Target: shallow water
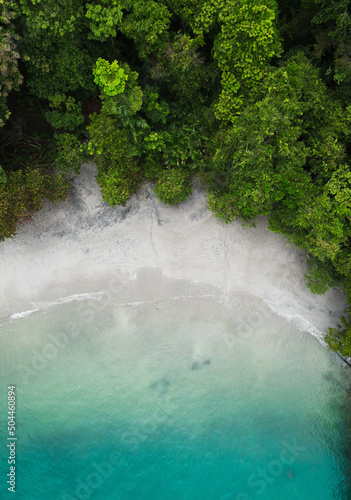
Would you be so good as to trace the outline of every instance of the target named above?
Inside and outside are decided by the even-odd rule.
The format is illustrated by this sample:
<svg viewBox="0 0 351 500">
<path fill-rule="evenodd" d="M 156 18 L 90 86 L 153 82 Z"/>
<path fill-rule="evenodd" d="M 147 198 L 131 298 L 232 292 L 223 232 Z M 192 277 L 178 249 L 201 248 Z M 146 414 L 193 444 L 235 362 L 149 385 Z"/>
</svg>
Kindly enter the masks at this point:
<svg viewBox="0 0 351 500">
<path fill-rule="evenodd" d="M 158 292 L 153 291 L 151 300 L 137 300 L 133 283 L 121 293 L 101 293 L 54 305 L 38 304 L 34 313 L 0 321 L 0 361 L 2 381 L 0 400 L 3 457 L 6 444 L 6 386 L 15 383 L 17 399 L 17 458 L 16 499 L 94 499 L 255 500 L 322 500 L 350 498 L 348 428 L 351 409 L 347 391 L 351 381 L 340 360 L 325 349 L 310 333 L 300 330 L 271 311 L 262 300 L 245 293 L 223 294 L 214 288 L 158 278 Z M 0 468 L 2 497 L 7 496 L 5 479 L 9 466 L 2 460 Z"/>
</svg>

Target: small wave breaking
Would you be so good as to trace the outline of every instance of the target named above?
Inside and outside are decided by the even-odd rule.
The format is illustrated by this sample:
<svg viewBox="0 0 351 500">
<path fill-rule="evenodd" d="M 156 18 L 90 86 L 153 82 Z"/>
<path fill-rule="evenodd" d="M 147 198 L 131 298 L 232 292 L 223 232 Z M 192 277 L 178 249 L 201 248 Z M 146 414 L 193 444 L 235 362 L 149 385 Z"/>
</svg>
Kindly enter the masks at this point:
<svg viewBox="0 0 351 500">
<path fill-rule="evenodd" d="M 18 319 L 27 317 L 36 312 L 52 307 L 59 305 L 66 304 L 74 301 L 95 300 L 101 300 L 106 292 L 94 292 L 92 293 L 88 293 L 76 294 L 61 298 L 54 301 L 42 302 L 35 302 L 31 304 L 35 307 L 32 309 L 12 314 L 9 319 Z"/>
</svg>

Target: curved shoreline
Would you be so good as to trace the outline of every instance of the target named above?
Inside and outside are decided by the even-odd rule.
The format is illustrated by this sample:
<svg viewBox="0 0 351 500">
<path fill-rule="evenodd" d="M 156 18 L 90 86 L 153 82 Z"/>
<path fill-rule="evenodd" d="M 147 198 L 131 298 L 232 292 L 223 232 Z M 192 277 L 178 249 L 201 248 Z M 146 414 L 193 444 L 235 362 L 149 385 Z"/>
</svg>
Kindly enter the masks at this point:
<svg viewBox="0 0 351 500">
<path fill-rule="evenodd" d="M 95 179 L 96 168 L 92 165 L 85 165 L 73 184 L 72 196 L 67 201 L 56 204 L 47 202 L 41 211 L 33 215 L 33 221 L 22 224 L 14 238 L 0 243 L 0 318 L 35 309 L 34 303 L 58 301 L 67 296 L 100 292 L 106 279 L 112 272 L 120 274 L 122 280 L 128 280 L 137 272 L 144 268 L 158 268 L 165 277 L 212 285 L 221 290 L 224 295 L 234 292 L 245 292 L 264 300 L 271 309 L 285 317 L 302 318 L 317 331 L 326 332 L 328 327 L 336 325 L 338 318 L 345 308 L 344 294 L 339 290 L 331 290 L 322 296 L 312 294 L 306 287 L 303 281 L 305 253 L 293 247 L 289 248 L 285 239 L 267 229 L 266 218 L 261 218 L 255 228 L 243 228 L 239 221 L 227 225 L 215 218 L 207 208 L 205 194 L 197 189 L 189 199 L 178 205 L 169 207 L 158 201 L 150 186 L 146 186 L 123 207 L 112 208 L 102 202 L 101 194 Z"/>
</svg>

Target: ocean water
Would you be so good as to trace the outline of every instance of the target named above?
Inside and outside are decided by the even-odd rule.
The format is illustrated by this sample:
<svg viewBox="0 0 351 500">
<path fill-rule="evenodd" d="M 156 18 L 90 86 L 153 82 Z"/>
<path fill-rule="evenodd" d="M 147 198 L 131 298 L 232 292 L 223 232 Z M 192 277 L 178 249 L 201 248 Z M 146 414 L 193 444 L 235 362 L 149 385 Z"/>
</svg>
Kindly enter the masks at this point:
<svg viewBox="0 0 351 500">
<path fill-rule="evenodd" d="M 2 381 L 0 394 L 1 448 L 0 480 L 1 498 L 66 500 L 79 499 L 112 500 L 256 500 L 348 500 L 351 496 L 349 430 L 351 426 L 350 376 L 338 358 L 326 350 L 315 337 L 272 312 L 263 301 L 244 293 L 224 295 L 199 288 L 190 294 L 160 294 L 148 301 L 97 293 L 55 304 L 37 305 L 32 311 L 0 320 L 0 368 Z M 15 384 L 16 388 L 16 494 L 7 491 L 7 386 Z"/>
</svg>

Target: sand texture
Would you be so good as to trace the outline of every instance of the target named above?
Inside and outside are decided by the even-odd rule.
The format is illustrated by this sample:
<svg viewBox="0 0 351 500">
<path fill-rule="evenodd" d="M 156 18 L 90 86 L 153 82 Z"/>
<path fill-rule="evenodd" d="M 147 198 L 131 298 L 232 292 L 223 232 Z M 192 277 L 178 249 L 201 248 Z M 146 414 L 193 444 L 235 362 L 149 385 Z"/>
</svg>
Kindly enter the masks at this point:
<svg viewBox="0 0 351 500">
<path fill-rule="evenodd" d="M 33 220 L 22 224 L 15 237 L 0 243 L 0 318 L 44 307 L 53 301 L 83 300 L 86 294 L 98 294 L 104 291 L 109 275 L 118 275 L 122 281 L 135 280 L 139 273 L 152 269 L 166 277 L 191 283 L 203 284 L 204 293 L 214 287 L 225 297 L 237 292 L 245 292 L 263 300 L 276 312 L 317 334 L 336 324 L 345 307 L 345 298 L 341 290 L 331 290 L 323 296 L 316 296 L 306 289 L 303 278 L 305 270 L 305 252 L 289 246 L 286 239 L 268 230 L 266 217 L 259 219 L 255 228 L 244 228 L 239 220 L 227 225 L 214 217 L 208 209 L 205 193 L 196 187 L 189 199 L 171 208 L 158 201 L 151 185 L 147 185 L 123 207 L 112 208 L 102 201 L 100 190 L 95 180 L 96 168 L 92 165 L 84 165 L 80 175 L 74 180 L 72 196 L 68 200 L 54 204 L 47 202 L 41 211 L 33 215 Z M 157 281 L 144 279 L 135 288 L 136 300 L 145 300 L 162 292 L 157 288 Z M 177 293 L 183 294 L 180 286 Z"/>
</svg>

